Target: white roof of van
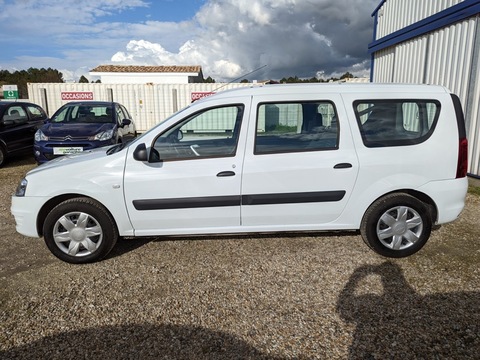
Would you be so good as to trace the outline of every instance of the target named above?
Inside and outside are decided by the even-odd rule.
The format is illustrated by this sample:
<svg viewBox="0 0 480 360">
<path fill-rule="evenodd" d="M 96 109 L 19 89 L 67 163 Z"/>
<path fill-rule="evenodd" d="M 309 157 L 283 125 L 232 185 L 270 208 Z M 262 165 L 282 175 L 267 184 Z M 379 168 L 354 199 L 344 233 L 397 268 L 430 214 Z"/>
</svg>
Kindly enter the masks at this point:
<svg viewBox="0 0 480 360">
<path fill-rule="evenodd" d="M 279 84 L 253 85 L 250 87 L 246 87 L 224 90 L 218 89 L 216 94 L 198 101 L 206 101 L 213 98 L 237 96 L 248 96 L 274 94 L 283 94 L 320 93 L 363 93 L 367 94 L 372 92 L 379 93 L 400 93 L 411 94 L 412 92 L 419 93 L 451 93 L 448 89 L 442 86 L 436 85 L 414 84 L 371 83 L 342 83 L 338 84 L 326 83 L 310 83 L 306 84 Z"/>
</svg>

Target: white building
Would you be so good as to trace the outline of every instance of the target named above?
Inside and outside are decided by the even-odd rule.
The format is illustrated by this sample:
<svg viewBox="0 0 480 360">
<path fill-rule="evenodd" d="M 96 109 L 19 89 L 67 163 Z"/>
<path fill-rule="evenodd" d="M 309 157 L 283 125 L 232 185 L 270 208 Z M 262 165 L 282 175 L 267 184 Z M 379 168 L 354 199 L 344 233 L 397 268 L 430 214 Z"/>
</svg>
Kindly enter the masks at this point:
<svg viewBox="0 0 480 360">
<path fill-rule="evenodd" d="M 178 84 L 199 83 L 203 82 L 202 66 L 144 66 L 122 65 L 100 65 L 89 72 L 90 76 L 95 77 L 100 77 L 100 82 L 107 84 Z"/>
<path fill-rule="evenodd" d="M 368 45 L 372 58 L 371 81 L 377 82 L 420 83 L 444 85 L 459 96 L 462 102 L 465 114 L 470 153 L 469 158 L 469 174 L 480 177 L 480 10 L 480 0 L 382 0 L 372 14 L 375 19 L 373 43 Z"/>
</svg>

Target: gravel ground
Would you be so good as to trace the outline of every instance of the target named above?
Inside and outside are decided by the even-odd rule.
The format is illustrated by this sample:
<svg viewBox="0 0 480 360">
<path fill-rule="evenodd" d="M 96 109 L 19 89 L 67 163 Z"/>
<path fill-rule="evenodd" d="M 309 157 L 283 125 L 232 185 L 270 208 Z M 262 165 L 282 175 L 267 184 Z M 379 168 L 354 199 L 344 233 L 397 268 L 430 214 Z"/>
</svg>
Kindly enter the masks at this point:
<svg viewBox="0 0 480 360">
<path fill-rule="evenodd" d="M 88 265 L 70 265 L 55 259 L 47 250 L 42 240 L 23 237 L 15 232 L 13 218 L 9 212 L 10 196 L 24 173 L 35 165 L 30 157 L 11 162 L 0 170 L 0 246 L 0 359 L 330 359 L 480 359 L 480 224 L 479 220 L 480 196 L 469 194 L 466 208 L 459 220 L 435 231 L 424 249 L 408 259 L 389 260 L 371 252 L 357 234 L 345 233 L 225 237 L 122 239 L 110 256 L 102 262 Z"/>
</svg>

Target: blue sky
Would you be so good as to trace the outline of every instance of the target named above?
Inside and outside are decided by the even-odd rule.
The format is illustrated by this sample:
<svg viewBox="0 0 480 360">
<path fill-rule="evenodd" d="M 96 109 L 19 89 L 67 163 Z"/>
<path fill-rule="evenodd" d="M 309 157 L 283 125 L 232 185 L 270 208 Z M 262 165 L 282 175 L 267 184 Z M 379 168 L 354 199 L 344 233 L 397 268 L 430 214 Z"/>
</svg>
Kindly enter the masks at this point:
<svg viewBox="0 0 480 360">
<path fill-rule="evenodd" d="M 179 22 L 193 18 L 200 8 L 205 2 L 204 0 L 152 0 L 148 2 L 147 6 L 142 6 L 106 16 L 106 20 L 125 22 L 140 22 L 150 20 L 155 20 L 169 22 Z"/>
<path fill-rule="evenodd" d="M 284 76 L 311 77 L 321 73 L 323 77 L 341 75 L 348 70 L 358 76 L 368 76 L 370 60 L 367 50 L 368 43 L 372 41 L 373 21 L 370 15 L 378 4 L 377 0 L 116 0 L 0 0 L 0 68 L 12 71 L 33 68 L 49 67 L 61 71 L 66 81 L 74 81 L 98 65 L 107 64 L 167 65 L 202 65 L 204 76 L 211 76 L 218 81 L 227 81 L 267 64 L 255 77 L 262 78 L 279 79 Z"/>
</svg>

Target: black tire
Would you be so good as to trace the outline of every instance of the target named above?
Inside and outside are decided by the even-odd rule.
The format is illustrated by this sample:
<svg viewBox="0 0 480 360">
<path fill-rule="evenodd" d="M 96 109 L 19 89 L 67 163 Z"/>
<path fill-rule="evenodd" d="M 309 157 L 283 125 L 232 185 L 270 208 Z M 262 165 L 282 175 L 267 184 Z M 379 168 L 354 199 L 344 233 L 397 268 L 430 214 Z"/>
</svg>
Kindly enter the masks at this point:
<svg viewBox="0 0 480 360">
<path fill-rule="evenodd" d="M 1 168 L 4 164 L 6 159 L 7 154 L 6 156 L 6 152 L 3 147 L 3 146 L 0 145 L 0 166 Z"/>
<path fill-rule="evenodd" d="M 360 230 L 363 240 L 369 247 L 382 256 L 393 258 L 400 258 L 409 256 L 420 250 L 425 244 L 430 236 L 432 225 L 432 220 L 428 205 L 410 195 L 402 193 L 394 193 L 385 196 L 379 199 L 368 208 L 363 217 Z"/>
<path fill-rule="evenodd" d="M 43 229 L 44 239 L 47 246 L 53 255 L 66 262 L 75 264 L 88 263 L 98 261 L 104 258 L 112 249 L 116 243 L 119 236 L 117 227 L 110 213 L 99 203 L 89 198 L 80 197 L 67 200 L 59 204 L 49 212 L 45 220 Z"/>
</svg>

